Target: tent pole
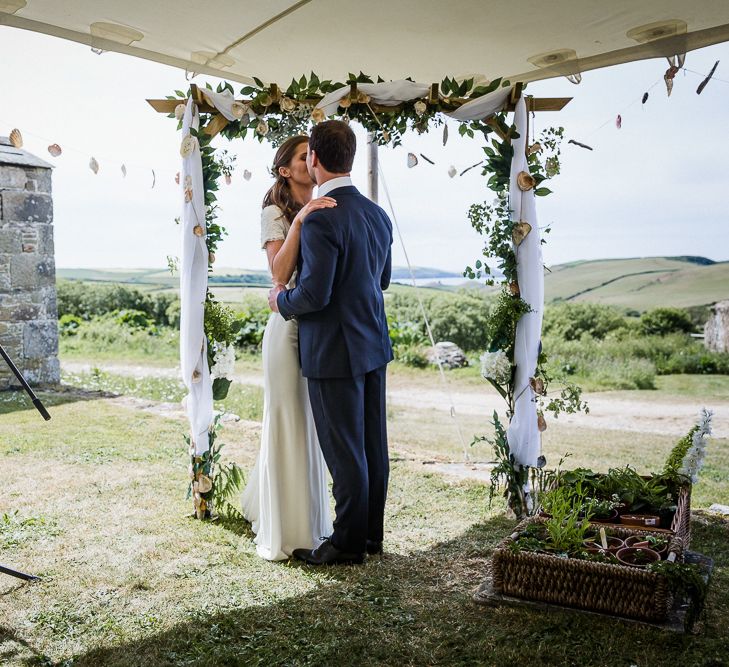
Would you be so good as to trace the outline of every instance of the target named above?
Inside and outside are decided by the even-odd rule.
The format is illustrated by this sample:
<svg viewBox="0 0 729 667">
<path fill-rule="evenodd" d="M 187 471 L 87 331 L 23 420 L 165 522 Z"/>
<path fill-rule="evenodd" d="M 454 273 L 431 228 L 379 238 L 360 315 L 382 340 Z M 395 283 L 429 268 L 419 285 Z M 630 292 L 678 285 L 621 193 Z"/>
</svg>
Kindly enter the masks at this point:
<svg viewBox="0 0 729 667">
<path fill-rule="evenodd" d="M 368 196 L 373 202 L 378 203 L 378 145 L 373 133 L 368 133 L 367 138 L 368 177 Z"/>
</svg>

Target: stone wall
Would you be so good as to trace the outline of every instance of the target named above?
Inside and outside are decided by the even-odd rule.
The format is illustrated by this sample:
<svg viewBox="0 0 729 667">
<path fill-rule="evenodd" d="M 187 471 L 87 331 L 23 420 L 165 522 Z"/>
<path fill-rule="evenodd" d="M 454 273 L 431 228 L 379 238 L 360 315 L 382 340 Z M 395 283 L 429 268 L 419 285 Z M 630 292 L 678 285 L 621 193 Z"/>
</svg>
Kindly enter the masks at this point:
<svg viewBox="0 0 729 667">
<path fill-rule="evenodd" d="M 711 315 L 705 326 L 705 345 L 710 350 L 721 352 L 729 352 L 729 300 L 715 303 L 711 310 Z"/>
<path fill-rule="evenodd" d="M 0 136 L 0 342 L 30 384 L 52 384 L 60 382 L 60 369 L 58 359 L 58 340 L 54 248 L 52 223 L 51 166 L 26 151 L 12 147 L 6 138 Z M 0 390 L 19 384 L 5 363 L 0 357 Z"/>
</svg>

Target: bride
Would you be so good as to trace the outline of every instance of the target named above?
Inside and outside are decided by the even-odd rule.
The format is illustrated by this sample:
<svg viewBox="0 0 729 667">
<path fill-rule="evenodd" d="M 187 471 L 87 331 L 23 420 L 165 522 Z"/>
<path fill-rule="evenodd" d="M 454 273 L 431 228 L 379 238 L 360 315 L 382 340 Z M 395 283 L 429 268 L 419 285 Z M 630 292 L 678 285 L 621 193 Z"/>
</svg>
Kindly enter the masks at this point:
<svg viewBox="0 0 729 667">
<path fill-rule="evenodd" d="M 271 313 L 263 338 L 264 403 L 261 445 L 259 455 L 242 496 L 242 507 L 245 518 L 251 522 L 258 555 L 267 560 L 283 560 L 289 558 L 295 548 L 317 546 L 321 538 L 332 533 L 325 463 L 317 439 L 308 395 L 306 379 L 301 374 L 298 350 L 298 326 L 295 320 L 286 321 L 278 313 Z M 287 140 L 276 152 L 272 170 L 276 182 L 264 196 L 261 223 L 263 248 L 266 252 L 273 283 L 293 287 L 299 251 L 300 231 L 308 212 L 337 205 L 330 196 L 312 200 L 313 184 L 306 166 L 308 136 L 296 136 Z"/>
</svg>

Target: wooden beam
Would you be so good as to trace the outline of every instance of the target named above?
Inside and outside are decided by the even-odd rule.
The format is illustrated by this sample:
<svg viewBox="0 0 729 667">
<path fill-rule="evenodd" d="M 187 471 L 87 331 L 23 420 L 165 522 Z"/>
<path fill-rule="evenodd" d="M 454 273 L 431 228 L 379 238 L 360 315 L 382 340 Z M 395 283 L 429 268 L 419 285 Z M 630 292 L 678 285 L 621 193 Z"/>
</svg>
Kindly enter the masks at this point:
<svg viewBox="0 0 729 667">
<path fill-rule="evenodd" d="M 204 134 L 214 137 L 225 127 L 226 127 L 229 122 L 222 114 L 216 113 L 213 117 L 211 121 L 205 126 L 204 130 Z"/>
</svg>

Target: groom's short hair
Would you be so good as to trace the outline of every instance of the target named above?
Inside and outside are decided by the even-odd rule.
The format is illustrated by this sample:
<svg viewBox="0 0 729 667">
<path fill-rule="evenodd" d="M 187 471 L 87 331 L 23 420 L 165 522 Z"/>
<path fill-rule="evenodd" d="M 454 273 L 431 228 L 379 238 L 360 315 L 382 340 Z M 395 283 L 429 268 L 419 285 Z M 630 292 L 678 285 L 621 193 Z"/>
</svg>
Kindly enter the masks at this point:
<svg viewBox="0 0 729 667">
<path fill-rule="evenodd" d="M 314 151 L 322 166 L 330 173 L 349 173 L 352 167 L 356 150 L 356 138 L 354 133 L 347 123 L 339 120 L 331 120 L 322 122 L 314 126 L 310 134 L 309 143 L 310 150 Z"/>
</svg>

